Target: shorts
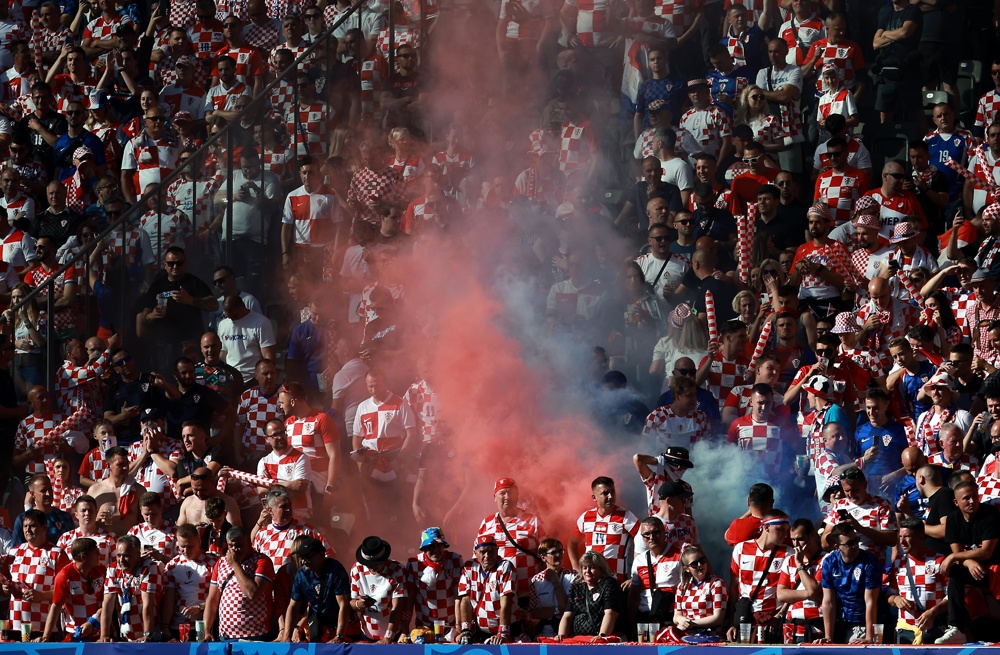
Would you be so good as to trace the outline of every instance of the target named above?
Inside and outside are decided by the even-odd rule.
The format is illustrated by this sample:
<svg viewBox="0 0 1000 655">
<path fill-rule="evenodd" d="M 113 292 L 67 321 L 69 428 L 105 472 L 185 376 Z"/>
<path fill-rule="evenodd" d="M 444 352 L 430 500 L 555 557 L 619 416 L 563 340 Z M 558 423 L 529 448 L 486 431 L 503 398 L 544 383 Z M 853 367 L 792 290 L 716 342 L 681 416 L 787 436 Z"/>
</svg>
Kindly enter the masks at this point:
<svg viewBox="0 0 1000 655">
<path fill-rule="evenodd" d="M 904 114 L 920 108 L 920 86 L 913 81 L 905 78 L 893 81 L 886 80 L 884 76 L 879 75 L 876 85 L 876 94 L 875 107 L 876 111 Z"/>
<path fill-rule="evenodd" d="M 957 49 L 944 43 L 934 42 L 920 42 L 918 49 L 921 56 L 920 67 L 920 78 L 923 85 L 927 87 L 935 87 L 940 83 L 947 84 L 954 87 L 957 83 L 957 72 L 959 64 L 959 57 Z"/>
</svg>

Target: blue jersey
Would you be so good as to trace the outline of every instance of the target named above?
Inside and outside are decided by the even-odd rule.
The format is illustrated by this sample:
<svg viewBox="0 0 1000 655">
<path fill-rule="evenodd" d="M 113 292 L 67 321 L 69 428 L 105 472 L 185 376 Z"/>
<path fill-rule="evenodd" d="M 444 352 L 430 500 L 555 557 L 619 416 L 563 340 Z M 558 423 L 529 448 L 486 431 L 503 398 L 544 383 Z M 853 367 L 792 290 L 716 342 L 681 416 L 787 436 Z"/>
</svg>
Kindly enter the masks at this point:
<svg viewBox="0 0 1000 655">
<path fill-rule="evenodd" d="M 876 444 L 879 449 L 878 457 L 872 462 L 866 465 L 865 471 L 869 474 L 879 476 L 886 475 L 898 469 L 902 451 L 909 446 L 904 427 L 900 424 L 891 421 L 880 427 L 874 426 L 866 418 L 864 423 L 859 424 L 855 432 L 855 443 L 859 456 Z"/>
<path fill-rule="evenodd" d="M 894 496 L 891 500 L 894 507 L 897 506 L 900 499 L 905 496 L 908 500 L 914 517 L 922 520 L 926 520 L 928 509 L 928 501 L 920 495 L 915 482 L 915 478 L 909 474 L 905 474 L 897 483 L 895 489 Z"/>
<path fill-rule="evenodd" d="M 881 589 L 882 570 L 877 558 L 872 552 L 862 550 L 857 558 L 850 564 L 845 563 L 841 553 L 834 552 L 824 559 L 822 565 L 822 588 L 834 590 L 838 603 L 838 620 L 854 624 L 863 623 L 865 619 L 865 606 L 864 591 L 872 589 Z"/>
<path fill-rule="evenodd" d="M 964 188 L 964 178 L 945 164 L 949 158 L 953 159 L 964 166 L 968 166 L 968 161 L 975 146 L 974 136 L 966 130 L 959 129 L 946 140 L 937 130 L 928 134 L 924 138 L 930 153 L 930 162 L 947 178 L 950 197 L 954 197 Z"/>
<path fill-rule="evenodd" d="M 933 375 L 937 370 L 935 366 L 926 360 L 919 363 L 917 374 L 911 375 L 908 371 L 904 372 L 900 382 L 899 390 L 902 397 L 905 411 L 908 416 L 917 417 L 931 407 L 932 403 L 923 401 L 918 402 L 917 397 L 921 388 Z"/>
<path fill-rule="evenodd" d="M 661 99 L 665 101 L 671 113 L 675 124 L 680 119 L 683 102 L 687 96 L 685 83 L 679 79 L 671 78 L 654 79 L 650 78 L 643 81 L 638 88 L 634 112 L 644 114 L 642 128 L 650 127 L 648 109 L 649 104 L 654 100 Z"/>
<path fill-rule="evenodd" d="M 735 67 L 728 73 L 722 73 L 716 70 L 711 71 L 705 76 L 711 86 L 711 95 L 713 104 L 726 112 L 730 119 L 732 119 L 735 105 L 739 100 L 741 92 L 750 83 L 745 67 Z M 719 97 L 722 93 L 726 95 L 731 99 L 731 104 L 720 101 Z"/>
</svg>

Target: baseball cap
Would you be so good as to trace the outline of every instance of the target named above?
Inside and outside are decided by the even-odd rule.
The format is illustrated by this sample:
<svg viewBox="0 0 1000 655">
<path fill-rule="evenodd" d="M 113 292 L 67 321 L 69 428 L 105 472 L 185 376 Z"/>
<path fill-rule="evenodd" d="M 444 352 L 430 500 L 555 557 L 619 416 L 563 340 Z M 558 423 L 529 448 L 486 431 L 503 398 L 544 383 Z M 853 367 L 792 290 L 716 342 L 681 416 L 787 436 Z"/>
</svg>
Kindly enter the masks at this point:
<svg viewBox="0 0 1000 655">
<path fill-rule="evenodd" d="M 482 547 L 489 546 L 497 546 L 496 541 L 494 535 L 490 534 L 484 534 L 477 536 L 474 545 L 474 550 L 477 550 Z"/>
<path fill-rule="evenodd" d="M 292 553 L 296 555 L 307 557 L 319 553 L 326 552 L 322 542 L 313 537 L 306 537 L 298 548 Z"/>
<path fill-rule="evenodd" d="M 684 499 L 692 497 L 693 493 L 686 488 L 683 484 L 677 481 L 666 481 L 658 488 L 658 495 L 659 499 L 663 500 L 671 498 L 680 498 Z"/>
<path fill-rule="evenodd" d="M 159 420 L 163 418 L 162 414 L 158 408 L 153 407 L 149 407 L 142 410 L 140 417 L 140 422 Z"/>
</svg>

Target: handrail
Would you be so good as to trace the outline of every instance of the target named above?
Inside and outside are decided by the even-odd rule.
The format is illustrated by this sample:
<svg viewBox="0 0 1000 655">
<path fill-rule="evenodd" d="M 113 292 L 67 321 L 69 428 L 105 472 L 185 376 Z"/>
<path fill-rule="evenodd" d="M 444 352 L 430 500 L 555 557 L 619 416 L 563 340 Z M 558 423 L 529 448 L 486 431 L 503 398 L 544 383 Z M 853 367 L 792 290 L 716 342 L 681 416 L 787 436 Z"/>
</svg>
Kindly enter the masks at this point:
<svg viewBox="0 0 1000 655">
<path fill-rule="evenodd" d="M 330 85 L 331 77 L 329 50 L 330 40 L 337 38 L 332 34 L 357 12 L 360 27 L 360 10 L 368 0 L 357 0 L 338 20 L 316 39 L 287 67 L 275 76 L 250 103 L 236 114 L 223 129 L 208 137 L 204 143 L 193 152 L 188 162 L 174 169 L 171 173 L 161 180 L 153 192 L 139 196 L 141 189 L 137 189 L 137 198 L 134 204 L 89 243 L 83 244 L 71 258 L 56 269 L 44 283 L 32 289 L 20 302 L 10 307 L 13 315 L 47 289 L 46 352 L 46 387 L 52 391 L 53 331 L 53 288 L 58 277 L 83 259 L 86 268 L 91 252 L 117 229 L 128 225 L 133 219 L 145 213 L 147 201 L 158 194 L 182 174 L 192 167 L 222 139 L 226 139 L 226 161 L 219 164 L 225 164 L 229 183 L 228 187 L 231 205 L 233 163 L 232 132 L 241 121 L 253 112 L 263 113 L 264 104 L 270 93 L 277 85 L 299 69 L 299 65 L 306 62 L 319 47 L 327 48 L 326 68 L 326 84 Z M 298 90 L 293 82 L 296 125 L 296 133 L 291 135 L 290 149 L 297 155 L 301 136 L 298 132 Z M 230 213 L 229 224 L 231 237 L 232 217 Z M 0 322 L 6 321 L 5 317 L 0 317 Z M 163 238 L 161 230 L 158 242 Z M 89 287 L 89 279 L 84 286 Z"/>
</svg>

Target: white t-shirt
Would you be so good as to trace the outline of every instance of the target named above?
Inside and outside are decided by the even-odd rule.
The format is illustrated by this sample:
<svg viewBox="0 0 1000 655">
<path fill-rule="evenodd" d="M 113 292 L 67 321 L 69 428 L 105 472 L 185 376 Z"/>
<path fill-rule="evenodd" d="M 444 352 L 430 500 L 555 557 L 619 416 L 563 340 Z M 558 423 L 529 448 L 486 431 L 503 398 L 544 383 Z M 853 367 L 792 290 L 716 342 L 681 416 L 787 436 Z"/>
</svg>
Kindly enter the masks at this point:
<svg viewBox="0 0 1000 655">
<path fill-rule="evenodd" d="M 679 156 L 669 161 L 660 160 L 663 171 L 662 180 L 674 185 L 682 191 L 692 189 L 696 181 L 692 166 L 686 161 Z"/>
<path fill-rule="evenodd" d="M 218 335 L 222 342 L 222 346 L 226 354 L 226 362 L 235 368 L 247 379 L 252 379 L 256 364 L 261 358 L 261 348 L 276 346 L 276 341 L 270 320 L 258 313 L 251 312 L 245 316 L 235 321 L 228 318 L 223 319 L 219 324 Z"/>
</svg>

